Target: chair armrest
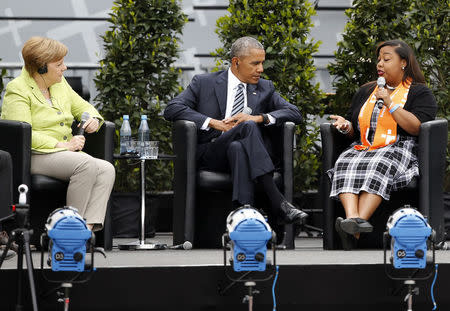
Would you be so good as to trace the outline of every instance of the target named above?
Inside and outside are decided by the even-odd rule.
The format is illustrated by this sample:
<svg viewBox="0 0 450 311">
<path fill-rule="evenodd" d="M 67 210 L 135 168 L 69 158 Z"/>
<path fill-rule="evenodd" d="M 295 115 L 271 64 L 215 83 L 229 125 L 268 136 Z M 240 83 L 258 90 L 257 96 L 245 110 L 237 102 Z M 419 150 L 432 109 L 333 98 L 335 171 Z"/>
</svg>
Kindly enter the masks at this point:
<svg viewBox="0 0 450 311">
<path fill-rule="evenodd" d="M 114 141 L 115 129 L 115 124 L 109 121 L 105 121 L 100 129 L 96 132 L 88 134 L 85 134 L 86 139 L 85 146 L 83 149 L 84 151 L 94 157 L 105 160 L 113 164 Z M 104 227 L 102 231 L 99 236 L 100 241 L 106 250 L 112 250 L 112 235 L 111 212 L 111 200 L 109 200 L 105 216 L 104 223 Z"/>
<path fill-rule="evenodd" d="M 324 172 L 332 168 L 337 159 L 342 152 L 346 148 L 351 144 L 351 140 L 344 135 L 338 132 L 334 126 L 330 123 L 321 123 L 320 127 L 322 146 L 322 154 L 323 168 Z"/>
<path fill-rule="evenodd" d="M 438 242 L 442 239 L 444 230 L 443 213 L 443 181 L 445 169 L 447 140 L 448 132 L 448 122 L 444 119 L 440 119 L 422 123 L 420 127 L 418 150 L 419 170 L 420 174 L 419 183 L 419 208 L 421 213 L 428 216 L 430 224 L 436 231 Z"/>
<path fill-rule="evenodd" d="M 282 126 L 281 132 L 282 138 L 282 169 L 284 196 L 286 200 L 292 203 L 293 201 L 293 154 L 294 142 L 295 124 L 292 122 L 285 122 Z M 293 225 L 285 225 L 284 229 L 285 233 L 285 236 L 282 242 L 289 250 L 295 248 L 295 229 Z"/>
<path fill-rule="evenodd" d="M 186 241 L 194 242 L 195 216 L 196 171 L 197 128 L 194 122 L 183 120 L 174 121 L 172 136 L 174 152 L 176 156 L 174 163 L 174 169 L 175 173 L 174 180 L 174 198 L 173 221 L 173 234 L 174 244 L 180 244 Z"/>
<path fill-rule="evenodd" d="M 283 175 L 284 195 L 286 199 L 291 203 L 293 199 L 293 156 L 295 124 L 292 122 L 285 122 L 283 125 L 282 135 L 283 143 Z"/>
<path fill-rule="evenodd" d="M 10 205 L 13 203 L 12 198 L 12 181 L 13 177 L 12 176 L 13 172 L 12 161 L 10 154 L 6 151 L 0 150 L 0 218 L 7 217 L 10 213 Z"/>
<path fill-rule="evenodd" d="M 13 163 L 13 202 L 18 202 L 18 193 L 17 189 L 20 184 L 26 184 L 30 190 L 31 180 L 30 176 L 31 156 L 31 125 L 25 122 L 6 120 L 0 120 L 0 149 L 8 152 L 11 156 Z M 28 200 L 29 198 L 29 192 L 28 193 Z"/>
<path fill-rule="evenodd" d="M 114 141 L 115 129 L 115 124 L 109 121 L 105 121 L 100 129 L 96 132 L 90 134 L 86 134 L 86 141 L 85 146 L 82 150 L 94 157 L 105 160 L 113 164 Z"/>
<path fill-rule="evenodd" d="M 351 142 L 346 136 L 339 133 L 331 123 L 322 123 L 320 126 L 322 149 L 322 175 L 321 175 L 319 188 L 320 196 L 319 194 L 320 205 L 323 211 L 323 228 L 324 226 L 323 245 L 323 249 L 336 249 L 336 239 L 334 229 L 334 225 L 336 202 L 328 197 L 331 191 L 331 183 L 326 172 L 333 167 L 337 159 L 341 153 Z"/>
</svg>

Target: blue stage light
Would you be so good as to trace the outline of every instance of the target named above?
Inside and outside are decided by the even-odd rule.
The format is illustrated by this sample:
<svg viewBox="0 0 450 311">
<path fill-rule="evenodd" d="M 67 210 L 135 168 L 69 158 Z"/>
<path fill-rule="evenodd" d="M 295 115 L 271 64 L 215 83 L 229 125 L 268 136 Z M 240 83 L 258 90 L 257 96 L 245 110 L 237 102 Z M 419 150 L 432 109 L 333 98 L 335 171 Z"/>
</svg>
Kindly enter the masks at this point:
<svg viewBox="0 0 450 311">
<path fill-rule="evenodd" d="M 413 208 L 407 207 L 398 210 L 390 217 L 387 223 L 387 233 L 392 237 L 391 242 L 391 261 L 395 269 L 419 268 L 423 270 L 426 266 L 427 262 L 427 241 L 432 233 L 432 229 L 422 214 Z"/>
<path fill-rule="evenodd" d="M 234 271 L 266 271 L 266 264 L 267 242 L 274 236 L 271 228 L 261 213 L 247 204 L 229 214 L 226 222 L 228 235 L 231 242 L 231 249 L 233 261 L 233 267 Z"/>
<path fill-rule="evenodd" d="M 86 243 L 92 236 L 92 232 L 87 227 L 85 220 L 80 216 L 74 207 L 66 207 L 57 209 L 49 215 L 45 226 L 50 239 L 49 246 L 49 262 L 53 271 L 72 271 L 81 272 L 85 271 Z"/>
</svg>

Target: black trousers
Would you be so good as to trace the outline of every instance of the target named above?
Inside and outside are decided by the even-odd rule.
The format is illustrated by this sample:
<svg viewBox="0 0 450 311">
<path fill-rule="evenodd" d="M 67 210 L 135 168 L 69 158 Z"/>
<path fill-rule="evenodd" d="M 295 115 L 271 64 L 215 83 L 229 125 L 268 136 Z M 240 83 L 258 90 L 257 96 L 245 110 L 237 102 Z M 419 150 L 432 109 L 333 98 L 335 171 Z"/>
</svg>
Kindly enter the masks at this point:
<svg viewBox="0 0 450 311">
<path fill-rule="evenodd" d="M 241 204 L 254 204 L 254 187 L 256 178 L 263 175 L 274 171 L 274 165 L 265 146 L 259 126 L 254 121 L 247 121 L 240 124 L 216 138 L 213 142 L 208 143 L 203 146 L 204 150 L 199 159 L 199 167 L 203 169 L 225 172 L 230 172 L 232 177 L 233 189 L 232 200 L 237 201 Z"/>
<path fill-rule="evenodd" d="M 11 213 L 10 206 L 12 203 L 12 160 L 10 155 L 8 152 L 0 150 L 0 218 L 7 216 Z"/>
</svg>

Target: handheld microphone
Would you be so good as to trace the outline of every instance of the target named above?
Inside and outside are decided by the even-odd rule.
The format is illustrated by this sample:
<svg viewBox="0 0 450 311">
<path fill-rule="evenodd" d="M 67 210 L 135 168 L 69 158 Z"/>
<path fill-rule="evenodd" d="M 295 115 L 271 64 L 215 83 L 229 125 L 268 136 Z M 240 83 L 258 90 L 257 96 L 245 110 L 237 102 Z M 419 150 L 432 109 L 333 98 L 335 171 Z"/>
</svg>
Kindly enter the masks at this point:
<svg viewBox="0 0 450 311">
<path fill-rule="evenodd" d="M 384 88 L 386 84 L 385 78 L 383 77 L 379 77 L 377 80 L 377 84 L 379 88 Z M 384 100 L 382 99 L 378 99 L 376 102 L 377 105 L 379 109 L 382 109 L 384 102 Z"/>
<path fill-rule="evenodd" d="M 186 241 L 182 244 L 180 244 L 167 247 L 170 249 L 181 249 L 188 250 L 192 249 L 192 243 L 188 241 Z"/>
<path fill-rule="evenodd" d="M 90 118 L 90 114 L 87 112 L 83 112 L 81 118 L 78 133 L 78 135 L 84 135 L 84 131 L 85 132 L 83 127 L 86 121 Z"/>
<path fill-rule="evenodd" d="M 244 108 L 242 112 L 242 113 L 251 115 L 252 114 L 252 110 L 251 108 L 247 106 L 248 107 L 244 107 Z"/>
</svg>

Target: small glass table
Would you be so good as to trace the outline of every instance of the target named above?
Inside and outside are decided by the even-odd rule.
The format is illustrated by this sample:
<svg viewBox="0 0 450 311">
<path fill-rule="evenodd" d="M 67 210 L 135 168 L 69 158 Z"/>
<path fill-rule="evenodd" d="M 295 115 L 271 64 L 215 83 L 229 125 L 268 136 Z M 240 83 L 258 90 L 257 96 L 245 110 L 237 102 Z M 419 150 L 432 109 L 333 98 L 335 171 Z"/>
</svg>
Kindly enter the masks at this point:
<svg viewBox="0 0 450 311">
<path fill-rule="evenodd" d="M 176 157 L 173 155 L 158 154 L 157 159 L 143 158 L 137 155 L 126 155 L 114 154 L 114 159 L 139 160 L 140 162 L 140 186 L 141 214 L 140 233 L 139 240 L 128 243 L 122 244 L 118 244 L 118 248 L 121 250 L 159 250 L 168 248 L 166 244 L 156 243 L 145 243 L 145 218 L 146 212 L 145 205 L 145 193 L 146 187 L 145 174 L 146 176 L 145 162 L 151 160 L 172 160 Z"/>
</svg>

